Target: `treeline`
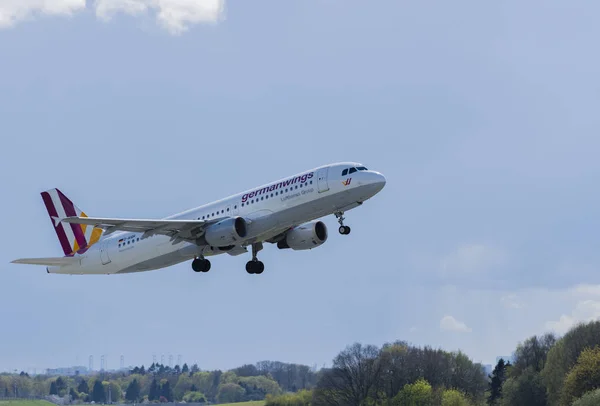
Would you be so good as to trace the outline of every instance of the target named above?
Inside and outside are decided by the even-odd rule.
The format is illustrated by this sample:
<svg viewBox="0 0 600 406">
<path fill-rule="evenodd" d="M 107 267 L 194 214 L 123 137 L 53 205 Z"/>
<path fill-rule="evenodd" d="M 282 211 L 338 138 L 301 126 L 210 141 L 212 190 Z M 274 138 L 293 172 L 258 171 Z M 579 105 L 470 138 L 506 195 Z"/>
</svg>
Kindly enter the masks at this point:
<svg viewBox="0 0 600 406">
<path fill-rule="evenodd" d="M 519 345 L 515 352 L 513 365 L 502 360 L 497 364 L 490 378 L 490 388 L 487 400 L 489 405 L 510 406 L 581 406 L 600 405 L 600 333 L 600 321 L 577 325 L 560 339 L 551 334 L 531 337 Z"/>
<path fill-rule="evenodd" d="M 479 364 L 473 364 L 462 353 L 452 354 L 437 350 L 413 348 L 401 342 L 379 348 L 357 344 L 348 348 L 336 357 L 332 369 L 324 370 L 314 390 L 267 397 L 267 406 L 319 406 L 323 405 L 354 406 L 405 406 L 594 406 L 600 406 L 600 321 L 577 325 L 561 338 L 551 334 L 531 337 L 518 345 L 513 355 L 513 364 L 500 359 L 490 376 L 484 377 Z"/>
<path fill-rule="evenodd" d="M 0 374 L 0 398 L 19 397 L 23 398 L 53 395 L 66 398 L 73 403 L 144 402 L 170 402 L 175 401 L 225 403 L 242 401 L 263 400 L 268 395 L 278 395 L 284 393 L 313 388 L 316 384 L 318 376 L 309 366 L 270 361 L 263 361 L 253 365 L 245 365 L 229 371 L 201 371 L 197 364 L 190 367 L 186 364 L 172 368 L 161 364 L 152 364 L 148 369 L 143 366 L 133 368 L 126 373 L 102 373 L 89 377 L 84 376 L 68 377 L 51 377 L 39 375 L 32 377 L 23 372 L 18 375 Z"/>
<path fill-rule="evenodd" d="M 405 342 L 399 341 L 379 348 L 371 345 L 364 346 L 357 343 L 345 349 L 334 359 L 332 367 L 321 371 L 321 375 L 314 390 L 278 396 L 267 396 L 267 406 L 321 405 L 355 406 L 372 405 L 462 405 L 481 404 L 484 400 L 484 395 L 488 382 L 481 364 L 474 363 L 462 352 L 449 352 L 428 347 L 423 348 L 412 346 Z"/>
<path fill-rule="evenodd" d="M 63 397 L 75 403 L 90 402 L 149 402 L 156 403 L 172 401 L 226 403 L 266 399 L 267 406 L 403 406 L 583 406 L 600 405 L 600 321 L 577 325 L 561 338 L 551 334 L 531 337 L 518 345 L 513 356 L 513 364 L 500 359 L 490 376 L 486 376 L 482 365 L 474 362 L 461 352 L 449 352 L 429 347 L 416 347 L 400 340 L 379 347 L 357 343 L 346 348 L 336 356 L 330 368 L 313 371 L 308 366 L 267 361 L 239 367 L 229 371 L 203 371 L 196 365 L 171 368 L 159 364 L 137 367 L 125 373 L 101 374 L 89 377 L 56 377 L 0 374 L 0 397 L 37 397 L 51 394 Z"/>
</svg>

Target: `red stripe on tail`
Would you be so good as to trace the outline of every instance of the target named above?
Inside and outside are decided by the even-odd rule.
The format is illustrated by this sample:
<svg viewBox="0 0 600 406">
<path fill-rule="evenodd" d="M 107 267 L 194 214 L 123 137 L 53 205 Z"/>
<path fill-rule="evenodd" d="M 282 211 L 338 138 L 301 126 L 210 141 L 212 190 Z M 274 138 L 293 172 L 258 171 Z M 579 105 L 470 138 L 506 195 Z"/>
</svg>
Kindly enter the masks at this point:
<svg viewBox="0 0 600 406">
<path fill-rule="evenodd" d="M 50 196 L 48 192 L 42 192 L 41 195 L 51 220 L 53 228 L 54 228 L 60 243 L 65 255 L 70 255 L 72 252 L 68 239 L 63 228 L 63 224 L 61 223 L 56 224 L 54 218 L 58 217 L 57 211 L 54 205 Z"/>
</svg>

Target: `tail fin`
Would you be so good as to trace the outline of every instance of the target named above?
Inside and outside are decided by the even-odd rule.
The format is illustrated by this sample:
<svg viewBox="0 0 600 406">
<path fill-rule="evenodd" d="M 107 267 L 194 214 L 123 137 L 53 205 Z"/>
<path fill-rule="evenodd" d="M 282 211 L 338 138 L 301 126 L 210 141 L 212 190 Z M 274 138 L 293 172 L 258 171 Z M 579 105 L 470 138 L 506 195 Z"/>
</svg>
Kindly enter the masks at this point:
<svg viewBox="0 0 600 406">
<path fill-rule="evenodd" d="M 86 225 L 61 223 L 61 219 L 72 216 L 88 217 L 79 208 L 58 189 L 51 189 L 41 193 L 41 195 L 64 253 L 67 256 L 73 255 L 78 252 L 85 252 L 89 247 L 98 242 L 103 232 L 102 229 Z"/>
</svg>

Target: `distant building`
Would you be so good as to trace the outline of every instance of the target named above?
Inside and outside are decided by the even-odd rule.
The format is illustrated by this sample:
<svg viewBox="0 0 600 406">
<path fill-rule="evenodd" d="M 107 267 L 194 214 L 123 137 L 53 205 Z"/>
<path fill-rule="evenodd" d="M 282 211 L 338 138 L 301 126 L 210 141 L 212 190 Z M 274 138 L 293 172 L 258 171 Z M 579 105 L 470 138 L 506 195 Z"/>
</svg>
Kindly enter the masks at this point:
<svg viewBox="0 0 600 406">
<path fill-rule="evenodd" d="M 91 373 L 86 366 L 74 366 L 72 367 L 68 367 L 49 369 L 46 370 L 47 375 L 62 376 L 68 376 L 87 375 Z"/>
<path fill-rule="evenodd" d="M 483 370 L 486 376 L 491 375 L 493 371 L 494 366 L 490 364 L 487 364 L 482 366 L 483 368 Z"/>
</svg>

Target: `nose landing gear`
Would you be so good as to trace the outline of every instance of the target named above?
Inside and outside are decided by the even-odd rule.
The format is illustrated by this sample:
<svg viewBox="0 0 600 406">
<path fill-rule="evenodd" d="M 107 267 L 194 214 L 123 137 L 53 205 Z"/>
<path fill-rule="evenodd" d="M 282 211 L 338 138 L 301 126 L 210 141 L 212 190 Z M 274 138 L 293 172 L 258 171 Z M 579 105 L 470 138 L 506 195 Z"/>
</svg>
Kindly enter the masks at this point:
<svg viewBox="0 0 600 406">
<path fill-rule="evenodd" d="M 340 226 L 338 230 L 340 234 L 345 235 L 346 235 L 350 234 L 351 230 L 350 226 L 345 226 L 344 223 L 345 218 L 343 216 L 343 212 L 336 212 L 335 215 L 339 222 Z"/>
</svg>

